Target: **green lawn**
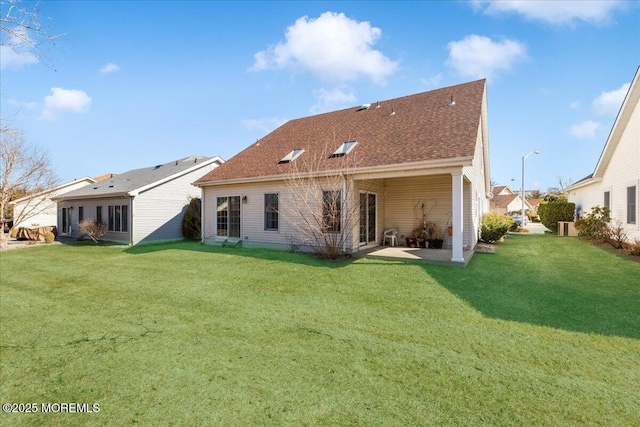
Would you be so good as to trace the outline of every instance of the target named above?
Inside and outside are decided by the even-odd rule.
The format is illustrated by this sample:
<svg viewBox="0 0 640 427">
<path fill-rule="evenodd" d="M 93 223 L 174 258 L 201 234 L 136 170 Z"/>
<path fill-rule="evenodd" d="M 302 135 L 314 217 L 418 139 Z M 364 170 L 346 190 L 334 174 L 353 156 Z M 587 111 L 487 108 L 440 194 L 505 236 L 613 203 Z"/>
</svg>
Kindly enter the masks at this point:
<svg viewBox="0 0 640 427">
<path fill-rule="evenodd" d="M 98 413 L 1 413 L 0 425 L 213 425 L 372 426 L 463 425 L 564 426 L 587 425 L 631 426 L 640 424 L 640 265 L 572 238 L 533 235 L 508 237 L 495 255 L 477 254 L 466 269 L 375 260 L 326 262 L 301 254 L 260 250 L 207 247 L 189 242 L 128 248 L 74 244 L 22 249 L 0 253 L 0 402 L 32 403 L 100 403 Z"/>
</svg>

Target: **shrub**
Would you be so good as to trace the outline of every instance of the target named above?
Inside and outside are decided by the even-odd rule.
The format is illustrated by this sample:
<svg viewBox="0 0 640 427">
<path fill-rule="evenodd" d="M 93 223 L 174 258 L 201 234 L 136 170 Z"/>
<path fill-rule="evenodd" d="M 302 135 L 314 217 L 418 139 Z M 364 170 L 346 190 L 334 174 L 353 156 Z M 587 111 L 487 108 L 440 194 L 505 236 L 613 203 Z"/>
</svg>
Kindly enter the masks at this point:
<svg viewBox="0 0 640 427">
<path fill-rule="evenodd" d="M 189 238 L 197 240 L 201 239 L 201 199 L 194 196 L 190 201 L 185 212 L 182 223 L 182 233 L 185 238 Z"/>
<path fill-rule="evenodd" d="M 107 228 L 106 224 L 95 219 L 89 218 L 81 221 L 78 225 L 80 232 L 84 235 L 90 237 L 93 241 L 97 243 L 103 237 L 106 232 Z"/>
<path fill-rule="evenodd" d="M 613 248 L 618 249 L 623 249 L 625 244 L 628 239 L 628 234 L 625 229 L 622 223 L 618 220 L 616 220 L 606 228 L 604 238 Z"/>
<path fill-rule="evenodd" d="M 636 256 L 640 257 L 640 239 L 636 239 L 632 241 L 628 241 L 624 243 L 624 249 L 626 253 L 632 256 Z"/>
<path fill-rule="evenodd" d="M 44 241 L 47 243 L 51 243 L 55 240 L 55 236 L 53 232 L 51 231 L 47 231 L 44 236 Z"/>
<path fill-rule="evenodd" d="M 558 222 L 561 221 L 573 221 L 575 210 L 575 203 L 567 202 L 559 200 L 554 201 L 542 201 L 538 209 L 538 214 L 543 225 L 552 232 L 557 232 Z"/>
<path fill-rule="evenodd" d="M 575 226 L 581 236 L 590 238 L 603 239 L 607 233 L 607 224 L 610 220 L 608 208 L 603 208 L 596 206 L 592 208 L 591 212 L 584 217 L 579 219 L 575 222 Z"/>
<path fill-rule="evenodd" d="M 18 229 L 17 227 L 11 229 L 9 234 L 10 238 L 16 239 L 15 238 L 17 237 Z"/>
<path fill-rule="evenodd" d="M 490 212 L 483 215 L 482 220 L 480 239 L 485 242 L 494 243 L 507 234 L 515 222 L 513 219 L 506 215 L 492 212 Z"/>
</svg>

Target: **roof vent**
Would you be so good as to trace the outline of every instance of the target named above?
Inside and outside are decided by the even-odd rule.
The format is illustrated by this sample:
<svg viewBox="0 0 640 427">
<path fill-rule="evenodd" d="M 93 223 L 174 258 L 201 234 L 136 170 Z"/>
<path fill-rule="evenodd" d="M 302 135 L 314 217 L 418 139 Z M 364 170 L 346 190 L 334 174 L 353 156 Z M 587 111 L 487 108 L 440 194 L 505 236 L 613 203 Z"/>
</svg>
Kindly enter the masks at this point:
<svg viewBox="0 0 640 427">
<path fill-rule="evenodd" d="M 394 116 L 396 114 L 393 106 L 392 109 L 392 110 L 390 114 L 388 115 L 390 116 Z"/>
<path fill-rule="evenodd" d="M 369 109 L 371 106 L 371 104 L 369 103 L 365 103 L 367 104 L 362 104 L 360 107 L 357 111 L 360 111 Z"/>
<path fill-rule="evenodd" d="M 163 165 L 156 165 L 154 168 L 155 169 L 153 170 L 158 169 Z"/>
<path fill-rule="evenodd" d="M 378 100 L 376 103 L 376 108 L 375 106 L 376 109 L 380 108 L 380 103 Z"/>
<path fill-rule="evenodd" d="M 455 101 L 454 100 L 453 95 L 451 95 L 450 102 L 448 105 L 450 106 L 454 106 L 455 105 Z"/>
</svg>

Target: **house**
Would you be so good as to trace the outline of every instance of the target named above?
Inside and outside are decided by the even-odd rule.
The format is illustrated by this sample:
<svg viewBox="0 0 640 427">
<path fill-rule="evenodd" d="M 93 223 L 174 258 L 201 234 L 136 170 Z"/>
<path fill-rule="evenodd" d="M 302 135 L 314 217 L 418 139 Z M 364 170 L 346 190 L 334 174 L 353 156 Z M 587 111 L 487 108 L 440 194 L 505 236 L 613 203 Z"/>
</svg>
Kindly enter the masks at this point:
<svg viewBox="0 0 640 427">
<path fill-rule="evenodd" d="M 10 202 L 13 207 L 13 228 L 28 227 L 54 227 L 58 224 L 57 217 L 57 205 L 52 199 L 67 193 L 97 182 L 96 178 L 86 177 L 74 180 L 44 191 L 29 195 Z"/>
<path fill-rule="evenodd" d="M 490 201 L 490 211 L 498 213 L 505 214 L 522 211 L 523 200 L 520 194 L 513 191 L 507 186 L 495 186 L 492 191 L 493 196 Z M 524 200 L 524 207 L 526 212 L 531 211 L 531 206 L 528 200 Z"/>
<path fill-rule="evenodd" d="M 384 230 L 395 228 L 399 242 L 423 221 L 434 222 L 445 236 L 445 245 L 452 250 L 452 262 L 464 262 L 463 249 L 473 249 L 477 242 L 481 218 L 487 210 L 490 185 L 486 90 L 485 79 L 472 82 L 289 121 L 242 151 L 222 165 L 194 183 L 203 189 L 203 242 L 212 244 L 224 242 L 267 247 L 290 248 L 293 244 L 304 249 L 305 241 L 299 237 L 300 223 L 309 220 L 291 214 L 307 201 L 292 185 L 293 178 L 313 177 L 325 181 L 321 189 L 306 189 L 325 198 L 338 197 L 341 217 L 332 222 L 331 231 L 345 236 L 344 253 L 381 245 Z M 348 212 L 356 212 L 356 222 L 346 225 Z M 325 215 L 323 203 L 309 208 Z M 451 237 L 444 232 L 448 225 L 452 226 Z"/>
<path fill-rule="evenodd" d="M 128 244 L 148 243 L 182 239 L 182 217 L 191 197 L 200 197 L 201 190 L 191 185 L 193 181 L 212 170 L 224 162 L 220 157 L 189 156 L 185 158 L 159 165 L 129 171 L 109 178 L 105 180 L 55 197 L 58 211 L 58 232 L 60 236 L 81 237 L 77 224 L 85 218 L 93 218 L 108 224 L 104 240 Z"/>
<path fill-rule="evenodd" d="M 638 102 L 640 95 L 640 67 L 639 67 L 624 100 L 593 173 L 581 180 L 565 188 L 569 201 L 576 204 L 576 217 L 582 217 L 590 213 L 592 208 L 596 206 L 609 208 L 612 221 L 621 224 L 630 239 L 640 239 L 640 231 L 639 208 L 638 204 L 640 187 L 640 109 Z"/>
</svg>

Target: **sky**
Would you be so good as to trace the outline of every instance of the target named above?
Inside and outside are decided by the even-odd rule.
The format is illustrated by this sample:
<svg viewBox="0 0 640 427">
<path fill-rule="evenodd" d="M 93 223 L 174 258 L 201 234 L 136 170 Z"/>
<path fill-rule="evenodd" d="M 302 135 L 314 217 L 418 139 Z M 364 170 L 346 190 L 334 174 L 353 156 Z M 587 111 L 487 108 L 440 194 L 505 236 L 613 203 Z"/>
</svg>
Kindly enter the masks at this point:
<svg viewBox="0 0 640 427">
<path fill-rule="evenodd" d="M 640 61 L 640 1 L 476 1 L 349 2 L 95 1 L 44 1 L 39 3 L 40 22 L 49 34 L 56 35 L 55 44 L 42 43 L 36 52 L 26 45 L 10 51 L 11 40 L 4 34 L 0 54 L 0 107 L 3 123 L 22 130 L 28 142 L 47 150 L 60 182 L 165 163 L 194 154 L 228 159 L 288 120 L 487 78 L 487 88 L 491 181 L 521 189 L 522 157 L 537 149 L 526 161 L 526 188 L 544 191 L 560 182 L 575 182 L 593 171 Z M 36 2 L 22 2 L 22 6 L 33 8 Z"/>
</svg>

